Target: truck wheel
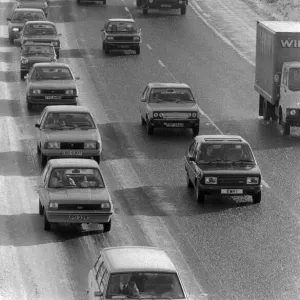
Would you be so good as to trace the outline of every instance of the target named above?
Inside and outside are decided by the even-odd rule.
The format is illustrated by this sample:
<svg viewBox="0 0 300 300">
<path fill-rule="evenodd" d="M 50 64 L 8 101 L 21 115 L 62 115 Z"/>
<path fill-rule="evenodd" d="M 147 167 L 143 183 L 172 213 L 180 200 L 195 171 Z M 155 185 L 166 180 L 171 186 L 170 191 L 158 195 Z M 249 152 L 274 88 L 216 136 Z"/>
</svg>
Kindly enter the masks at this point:
<svg viewBox="0 0 300 300">
<path fill-rule="evenodd" d="M 185 15 L 186 13 L 186 7 L 182 7 L 181 10 L 181 15 Z"/>
<path fill-rule="evenodd" d="M 101 159 L 100 155 L 96 156 L 95 155 L 94 159 L 99 165 L 101 160 Z"/>
<path fill-rule="evenodd" d="M 59 51 L 57 51 L 56 54 L 57 59 L 59 59 L 60 55 Z"/>
<path fill-rule="evenodd" d="M 104 223 L 103 226 L 103 232 L 109 232 L 111 229 L 111 219 L 108 223 Z"/>
<path fill-rule="evenodd" d="M 145 16 L 148 12 L 148 8 L 143 8 L 142 12 Z"/>
<path fill-rule="evenodd" d="M 263 116 L 264 106 L 264 97 L 260 95 L 259 98 L 259 116 Z"/>
<path fill-rule="evenodd" d="M 252 194 L 253 203 L 256 204 L 261 202 L 261 192 L 260 190 L 257 194 L 253 195 Z"/>
<path fill-rule="evenodd" d="M 40 154 L 41 152 L 41 150 L 38 144 L 37 145 L 37 153 Z"/>
<path fill-rule="evenodd" d="M 39 215 L 43 215 L 44 213 L 44 209 L 41 203 L 40 198 L 39 201 Z"/>
<path fill-rule="evenodd" d="M 24 78 L 27 72 L 25 71 L 20 71 L 20 76 L 21 80 L 24 80 Z"/>
<path fill-rule="evenodd" d="M 27 109 L 30 110 L 32 109 L 32 104 L 31 103 L 27 101 Z"/>
<path fill-rule="evenodd" d="M 270 116 L 269 103 L 266 99 L 264 99 L 263 112 L 263 116 L 265 121 L 269 121 L 270 120 Z"/>
<path fill-rule="evenodd" d="M 48 220 L 45 212 L 44 215 L 44 229 L 45 231 L 49 231 L 51 228 L 51 224 Z"/>
<path fill-rule="evenodd" d="M 282 127 L 283 125 L 283 135 L 289 135 L 290 133 L 290 125 L 285 122 L 281 122 L 283 123 Z"/>
<path fill-rule="evenodd" d="M 104 50 L 105 54 L 109 54 L 109 50 L 107 45 L 105 43 L 104 46 Z"/>
</svg>

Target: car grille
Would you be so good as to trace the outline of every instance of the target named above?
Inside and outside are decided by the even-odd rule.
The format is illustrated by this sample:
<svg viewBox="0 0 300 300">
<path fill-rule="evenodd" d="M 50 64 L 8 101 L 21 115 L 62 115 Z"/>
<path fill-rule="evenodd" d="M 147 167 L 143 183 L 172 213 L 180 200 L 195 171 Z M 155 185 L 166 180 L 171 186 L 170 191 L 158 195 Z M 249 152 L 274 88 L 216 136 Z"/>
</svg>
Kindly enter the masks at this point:
<svg viewBox="0 0 300 300">
<path fill-rule="evenodd" d="M 246 184 L 246 177 L 242 176 L 235 177 L 233 176 L 227 177 L 218 177 L 218 185 L 225 186 L 237 186 L 241 185 L 241 186 Z"/>
<path fill-rule="evenodd" d="M 114 39 L 116 41 L 133 41 L 133 37 L 131 36 L 115 36 Z"/>
<path fill-rule="evenodd" d="M 49 95 L 58 94 L 65 94 L 65 90 L 41 90 L 41 93 L 44 94 L 51 94 Z"/>
<path fill-rule="evenodd" d="M 61 146 L 60 149 L 84 149 L 84 143 L 75 143 L 65 142 L 61 142 Z"/>
<path fill-rule="evenodd" d="M 76 210 L 80 211 L 89 210 L 101 210 L 101 205 L 99 204 L 59 204 L 58 206 L 58 210 Z"/>
<path fill-rule="evenodd" d="M 50 40 L 44 40 L 40 39 L 42 40 L 30 40 L 30 42 L 37 43 L 51 43 L 54 41 Z"/>
<path fill-rule="evenodd" d="M 157 1 L 158 3 L 163 4 L 173 4 L 178 2 L 178 0 L 160 0 L 162 1 Z"/>
<path fill-rule="evenodd" d="M 163 118 L 166 119 L 174 119 L 172 118 L 181 119 L 185 119 L 189 118 L 189 117 L 188 113 L 172 112 L 164 112 L 163 115 L 164 115 Z"/>
</svg>

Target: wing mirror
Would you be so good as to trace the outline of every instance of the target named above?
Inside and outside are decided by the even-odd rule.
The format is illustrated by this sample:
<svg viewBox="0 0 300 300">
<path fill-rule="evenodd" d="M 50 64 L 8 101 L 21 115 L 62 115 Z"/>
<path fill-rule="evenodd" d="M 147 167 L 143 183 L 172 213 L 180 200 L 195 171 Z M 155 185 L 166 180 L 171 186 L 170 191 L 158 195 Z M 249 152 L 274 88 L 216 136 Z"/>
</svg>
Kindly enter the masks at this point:
<svg viewBox="0 0 300 300">
<path fill-rule="evenodd" d="M 40 124 L 35 124 L 36 129 L 37 128 L 40 128 Z"/>
<path fill-rule="evenodd" d="M 101 29 L 101 31 L 104 31 L 104 29 Z"/>
<path fill-rule="evenodd" d="M 58 33 L 57 36 L 62 36 L 62 34 L 60 33 Z"/>
<path fill-rule="evenodd" d="M 99 291 L 95 291 L 94 294 L 95 297 L 99 297 L 103 296 L 103 293 Z"/>
<path fill-rule="evenodd" d="M 195 157 L 188 157 L 189 159 L 189 161 L 194 162 L 195 162 Z"/>
<path fill-rule="evenodd" d="M 7 21 L 11 21 L 11 18 L 9 17 L 7 17 Z"/>
<path fill-rule="evenodd" d="M 142 102 L 146 102 L 146 98 L 142 98 L 141 101 Z"/>
<path fill-rule="evenodd" d="M 76 76 L 75 79 L 76 80 L 80 80 L 80 77 Z"/>
<path fill-rule="evenodd" d="M 281 74 L 282 73 L 278 72 L 274 75 L 274 82 L 278 84 L 280 82 Z"/>
</svg>

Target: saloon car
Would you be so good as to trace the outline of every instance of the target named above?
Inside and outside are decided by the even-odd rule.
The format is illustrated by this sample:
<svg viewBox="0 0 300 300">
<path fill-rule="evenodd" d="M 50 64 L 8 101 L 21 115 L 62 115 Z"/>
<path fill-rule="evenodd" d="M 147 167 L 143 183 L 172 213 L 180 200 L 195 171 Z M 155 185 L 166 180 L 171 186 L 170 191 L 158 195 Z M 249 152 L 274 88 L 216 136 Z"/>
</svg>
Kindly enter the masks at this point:
<svg viewBox="0 0 300 300">
<path fill-rule="evenodd" d="M 25 77 L 27 85 L 26 90 L 26 100 L 28 109 L 31 109 L 33 105 L 77 105 L 78 91 L 76 85 L 76 80 L 79 80 L 79 77 L 75 77 L 67 64 L 55 62 L 51 62 L 47 63 L 37 63 L 33 65 L 29 72 Z"/>
<path fill-rule="evenodd" d="M 46 17 L 48 17 L 49 9 L 49 0 L 17 0 L 13 8 L 13 10 L 17 8 L 36 8 L 41 9 L 43 10 Z"/>
<path fill-rule="evenodd" d="M 137 8 L 141 8 L 143 13 L 143 14 L 147 14 L 149 9 L 180 9 L 181 16 L 186 14 L 186 8 L 188 4 L 188 0 L 136 0 L 136 4 Z"/>
<path fill-rule="evenodd" d="M 29 41 L 40 43 L 40 42 L 52 44 L 54 46 L 57 58 L 59 58 L 60 44 L 60 38 L 61 34 L 57 32 L 56 26 L 53 22 L 47 21 L 30 21 L 25 24 L 25 25 L 21 33 L 20 34 L 20 41 L 21 45 L 22 45 Z"/>
<path fill-rule="evenodd" d="M 42 174 L 40 187 L 38 192 L 39 196 L 39 214 L 44 216 L 44 230 L 51 230 L 51 224 L 58 223 L 75 223 L 79 224 L 86 223 L 103 224 L 103 231 L 108 232 L 111 228 L 111 219 L 113 212 L 113 205 L 103 177 L 100 170 L 99 166 L 95 161 L 87 159 L 54 159 L 49 161 Z"/>
<path fill-rule="evenodd" d="M 155 128 L 192 128 L 194 135 L 199 134 L 200 120 L 200 110 L 189 86 L 183 83 L 149 83 L 143 91 L 142 97 L 139 108 L 141 116 L 141 121 L 142 125 L 146 125 L 148 134 L 153 134 Z"/>
<path fill-rule="evenodd" d="M 137 26 L 133 19 L 108 19 L 105 23 L 104 28 L 100 31 L 102 31 L 102 47 L 105 53 L 108 54 L 110 50 L 120 49 L 123 50 L 127 49 L 134 50 L 136 54 L 140 54 L 141 34 L 141 30 Z"/>
<path fill-rule="evenodd" d="M 94 118 L 90 111 L 85 106 L 46 106 L 42 112 L 38 123 L 34 125 L 37 129 L 37 151 L 41 157 L 41 162 L 43 166 L 46 164 L 49 158 L 73 157 L 86 158 L 92 158 L 98 162 L 99 164 L 102 150 L 102 143 L 101 136 Z"/>
<path fill-rule="evenodd" d="M 21 46 L 20 72 L 20 76 L 22 80 L 24 77 L 35 63 L 44 62 L 57 62 L 55 50 L 53 46 L 53 45 L 45 43 L 39 43 L 27 42 Z"/>
<path fill-rule="evenodd" d="M 261 202 L 262 178 L 261 172 L 258 166 L 251 148 L 248 142 L 240 136 L 228 135 L 200 135 L 195 137 L 186 154 L 184 160 L 187 184 L 189 188 L 195 188 L 196 194 L 196 198 L 198 202 L 204 202 L 206 195 L 235 196 L 251 195 L 254 204 Z"/>
<path fill-rule="evenodd" d="M 13 11 L 10 18 L 9 16 L 7 19 L 8 23 L 8 31 L 9 39 L 10 43 L 13 43 L 15 39 L 18 39 L 23 28 L 26 22 L 35 20 L 42 21 L 46 21 L 46 17 L 43 11 L 44 10 L 39 9 L 27 8 L 18 8 Z"/>
</svg>

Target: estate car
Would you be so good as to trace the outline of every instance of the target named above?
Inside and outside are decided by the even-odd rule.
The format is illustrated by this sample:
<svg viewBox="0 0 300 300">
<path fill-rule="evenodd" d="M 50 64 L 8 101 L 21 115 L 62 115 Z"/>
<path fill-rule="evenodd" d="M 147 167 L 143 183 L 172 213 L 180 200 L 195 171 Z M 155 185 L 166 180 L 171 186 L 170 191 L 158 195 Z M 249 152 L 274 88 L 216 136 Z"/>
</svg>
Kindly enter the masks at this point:
<svg viewBox="0 0 300 300">
<path fill-rule="evenodd" d="M 146 125 L 148 134 L 153 134 L 155 128 L 192 128 L 194 135 L 199 134 L 200 118 L 200 109 L 192 93 L 191 89 L 187 84 L 181 83 L 149 83 L 144 90 L 139 108 L 141 116 L 141 121 L 142 125 Z"/>
<path fill-rule="evenodd" d="M 85 106 L 46 106 L 43 111 L 38 122 L 35 126 L 37 129 L 37 151 L 41 157 L 41 163 L 44 166 L 50 158 L 71 157 L 88 158 L 92 158 L 99 164 L 102 150 L 102 143 L 101 136 L 94 118 L 90 111 Z"/>
<path fill-rule="evenodd" d="M 111 219 L 113 212 L 113 206 L 110 195 L 100 170 L 99 166 L 95 161 L 87 159 L 81 159 L 67 158 L 65 159 L 54 159 L 49 161 L 44 170 L 41 178 L 41 182 L 39 190 L 39 214 L 44 216 L 44 230 L 51 230 L 51 224 L 58 223 L 74 223 L 78 224 L 87 223 L 102 224 L 104 233 L 110 231 L 111 227 Z"/>
<path fill-rule="evenodd" d="M 254 203 L 259 203 L 261 200 L 262 180 L 262 176 L 249 143 L 240 136 L 228 135 L 200 135 L 195 137 L 188 150 L 185 156 L 185 167 L 187 186 L 191 188 L 195 188 L 197 201 L 204 202 L 206 195 L 218 195 L 222 196 L 227 195 L 239 196 L 246 195 L 251 195 Z"/>
</svg>

